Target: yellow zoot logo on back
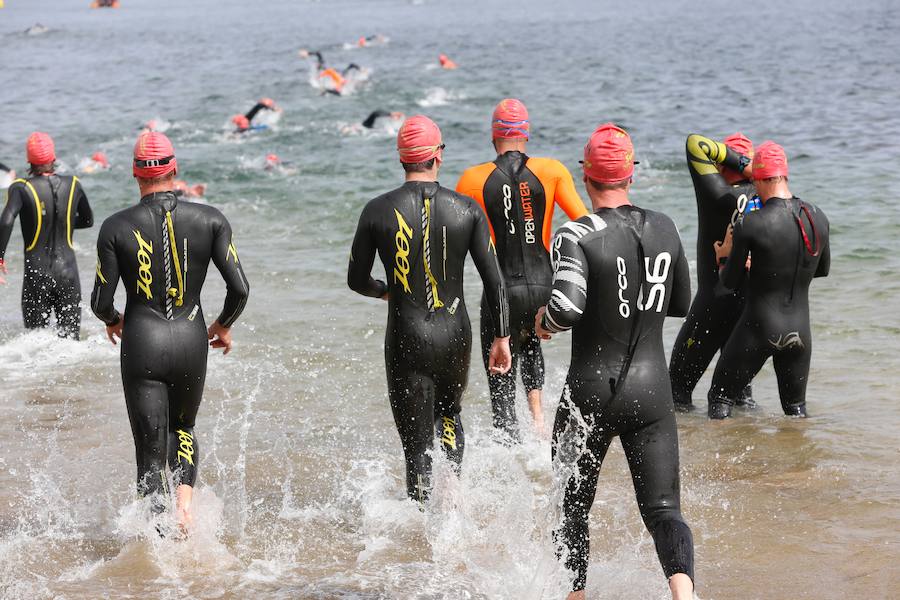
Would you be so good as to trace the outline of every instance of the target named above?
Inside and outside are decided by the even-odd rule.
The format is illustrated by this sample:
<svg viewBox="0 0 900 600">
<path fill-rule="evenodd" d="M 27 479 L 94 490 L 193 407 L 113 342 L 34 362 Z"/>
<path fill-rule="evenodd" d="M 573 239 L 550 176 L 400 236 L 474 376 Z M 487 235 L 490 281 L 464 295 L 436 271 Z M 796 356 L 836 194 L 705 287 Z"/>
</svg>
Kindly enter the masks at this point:
<svg viewBox="0 0 900 600">
<path fill-rule="evenodd" d="M 398 230 L 395 236 L 395 241 L 396 249 L 395 258 L 394 281 L 402 284 L 406 293 L 411 293 L 408 281 L 408 277 L 410 270 L 409 258 L 410 248 L 409 242 L 413 231 L 396 208 L 395 213 L 398 224 Z"/>
<path fill-rule="evenodd" d="M 153 252 L 153 247 L 152 242 L 148 242 L 144 240 L 139 231 L 133 229 L 133 233 L 138 243 L 138 249 L 136 255 L 139 266 L 138 268 L 137 291 L 143 293 L 148 300 L 153 298 L 150 286 L 153 280 L 151 271 L 152 261 L 151 256 Z"/>
</svg>

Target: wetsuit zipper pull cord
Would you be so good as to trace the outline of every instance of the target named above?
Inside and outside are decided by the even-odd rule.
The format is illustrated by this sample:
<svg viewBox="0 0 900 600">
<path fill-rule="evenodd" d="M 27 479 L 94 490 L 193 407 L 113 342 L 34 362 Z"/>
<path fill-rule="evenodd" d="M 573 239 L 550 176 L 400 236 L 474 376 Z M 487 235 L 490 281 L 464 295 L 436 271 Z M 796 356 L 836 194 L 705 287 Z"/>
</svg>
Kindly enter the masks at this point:
<svg viewBox="0 0 900 600">
<path fill-rule="evenodd" d="M 178 288 L 170 288 L 168 291 L 169 296 L 175 298 L 175 306 L 180 307 L 183 303 L 184 286 L 181 266 L 178 255 L 177 246 L 177 241 L 175 237 L 173 223 L 170 211 L 166 211 L 166 220 L 170 244 L 172 250 Z"/>
</svg>

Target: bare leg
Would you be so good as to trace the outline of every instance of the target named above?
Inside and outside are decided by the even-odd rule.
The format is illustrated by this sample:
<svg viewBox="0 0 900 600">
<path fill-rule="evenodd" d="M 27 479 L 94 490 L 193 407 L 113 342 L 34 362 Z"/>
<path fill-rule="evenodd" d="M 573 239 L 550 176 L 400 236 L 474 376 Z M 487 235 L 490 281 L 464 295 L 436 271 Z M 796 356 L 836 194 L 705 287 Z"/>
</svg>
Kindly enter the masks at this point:
<svg viewBox="0 0 900 600">
<path fill-rule="evenodd" d="M 693 597 L 693 583 L 688 575 L 681 573 L 676 573 L 669 578 L 669 585 L 673 600 L 691 600 Z"/>
<path fill-rule="evenodd" d="M 193 518 L 191 508 L 191 504 L 193 491 L 193 487 L 189 485 L 183 484 L 176 487 L 176 516 L 178 520 L 178 524 L 179 528 L 183 534 L 187 535 L 193 527 Z"/>
<path fill-rule="evenodd" d="M 533 419 L 533 425 L 536 433 L 543 438 L 547 438 L 547 432 L 544 419 L 542 407 L 542 389 L 533 389 L 528 392 L 527 396 L 529 408 Z"/>
<path fill-rule="evenodd" d="M 586 600 L 586 595 L 585 590 L 578 590 L 580 591 L 574 591 L 569 593 L 566 600 Z"/>
</svg>

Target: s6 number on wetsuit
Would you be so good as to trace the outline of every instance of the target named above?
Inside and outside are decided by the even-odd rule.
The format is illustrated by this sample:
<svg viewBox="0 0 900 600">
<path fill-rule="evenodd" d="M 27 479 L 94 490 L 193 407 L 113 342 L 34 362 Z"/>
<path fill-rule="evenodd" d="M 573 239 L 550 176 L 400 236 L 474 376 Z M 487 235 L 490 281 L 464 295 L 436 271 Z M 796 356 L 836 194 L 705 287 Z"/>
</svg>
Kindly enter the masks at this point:
<svg viewBox="0 0 900 600">
<path fill-rule="evenodd" d="M 665 285 L 671 264 L 671 254 L 666 251 L 656 256 L 651 271 L 651 261 L 650 257 L 645 257 L 646 282 L 651 285 L 645 301 L 643 298 L 643 290 L 640 291 L 636 304 L 638 309 L 644 311 L 652 309 L 658 312 L 662 312 L 666 290 Z M 629 301 L 624 292 L 628 289 L 627 268 L 625 260 L 621 257 L 616 258 L 619 307 L 619 315 L 627 319 L 631 313 Z"/>
<path fill-rule="evenodd" d="M 398 225 L 398 230 L 395 236 L 395 241 L 396 249 L 395 258 L 394 281 L 401 283 L 406 293 L 411 293 L 408 281 L 408 275 L 410 271 L 409 257 L 410 249 L 409 241 L 412 235 L 412 229 L 406 222 L 401 214 L 395 208 L 395 213 Z"/>
</svg>

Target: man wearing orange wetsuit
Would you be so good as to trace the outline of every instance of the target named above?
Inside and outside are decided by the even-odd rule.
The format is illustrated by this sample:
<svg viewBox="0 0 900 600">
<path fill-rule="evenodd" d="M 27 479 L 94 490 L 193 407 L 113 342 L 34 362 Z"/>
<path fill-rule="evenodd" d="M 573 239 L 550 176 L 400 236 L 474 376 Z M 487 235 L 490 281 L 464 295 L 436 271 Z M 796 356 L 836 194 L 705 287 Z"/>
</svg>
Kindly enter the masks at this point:
<svg viewBox="0 0 900 600">
<path fill-rule="evenodd" d="M 515 408 L 515 382 L 517 363 L 521 362 L 522 378 L 535 426 L 539 433 L 544 433 L 541 395 L 544 379 L 544 363 L 539 340 L 534 334 L 534 315 L 550 298 L 552 273 L 549 256 L 553 211 L 557 203 L 573 221 L 588 213 L 577 192 L 571 175 L 564 165 L 555 159 L 528 157 L 525 152 L 530 130 L 527 109 L 518 99 L 506 99 L 497 104 L 492 117 L 492 136 L 497 159 L 467 169 L 458 182 L 456 191 L 474 198 L 486 213 L 506 285 L 510 310 L 511 347 L 513 359 L 511 371 L 502 375 L 488 375 L 494 427 L 504 432 L 514 441 L 520 440 Z M 493 333 L 493 325 L 483 300 L 481 315 L 482 352 L 486 364 Z"/>
</svg>

